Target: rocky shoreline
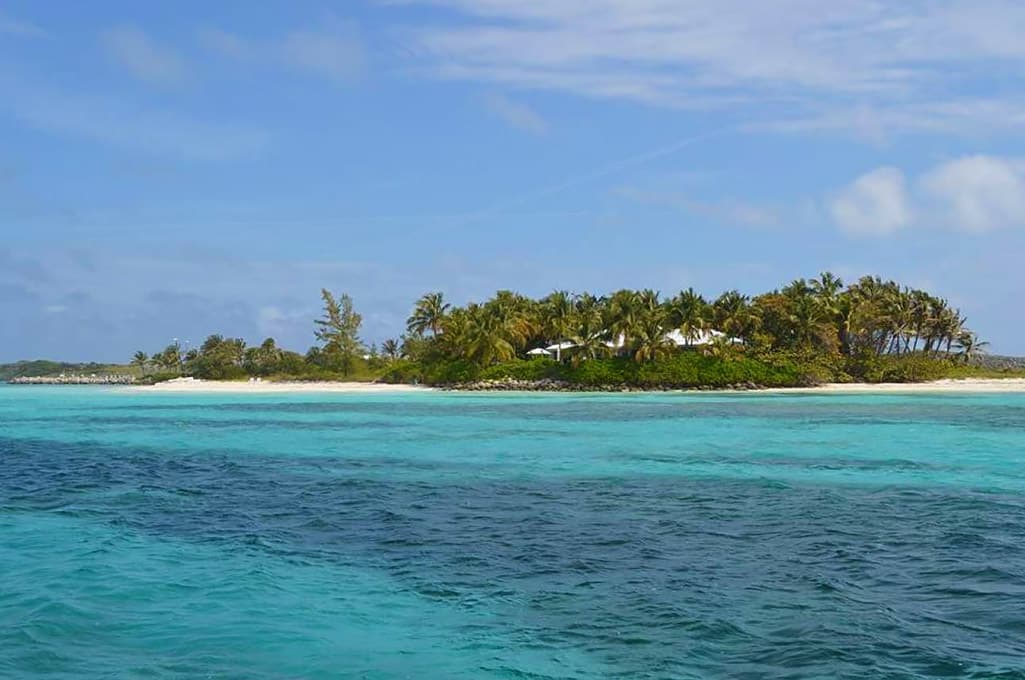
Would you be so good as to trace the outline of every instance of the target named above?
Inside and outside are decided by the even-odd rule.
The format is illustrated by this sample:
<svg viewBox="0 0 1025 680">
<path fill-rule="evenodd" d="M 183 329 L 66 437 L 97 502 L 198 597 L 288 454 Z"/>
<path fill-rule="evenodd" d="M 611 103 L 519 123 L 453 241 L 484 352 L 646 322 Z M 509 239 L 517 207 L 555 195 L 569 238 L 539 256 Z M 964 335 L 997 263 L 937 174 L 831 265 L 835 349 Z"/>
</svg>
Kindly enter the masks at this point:
<svg viewBox="0 0 1025 680">
<path fill-rule="evenodd" d="M 603 392 L 608 393 L 627 392 L 690 391 L 720 391 L 724 390 L 749 391 L 768 389 L 767 387 L 750 382 L 716 386 L 699 386 L 669 385 L 633 386 L 624 384 L 616 385 L 582 385 L 553 379 L 531 380 L 501 379 L 497 380 L 485 380 L 441 386 L 437 388 L 446 391 L 485 392 L 504 392 L 511 391 L 534 392 Z"/>
<path fill-rule="evenodd" d="M 87 376 L 77 375 L 64 375 L 60 376 L 26 376 L 9 379 L 8 384 L 21 385 L 132 385 L 136 383 L 136 377 L 124 375 L 91 375 Z"/>
</svg>

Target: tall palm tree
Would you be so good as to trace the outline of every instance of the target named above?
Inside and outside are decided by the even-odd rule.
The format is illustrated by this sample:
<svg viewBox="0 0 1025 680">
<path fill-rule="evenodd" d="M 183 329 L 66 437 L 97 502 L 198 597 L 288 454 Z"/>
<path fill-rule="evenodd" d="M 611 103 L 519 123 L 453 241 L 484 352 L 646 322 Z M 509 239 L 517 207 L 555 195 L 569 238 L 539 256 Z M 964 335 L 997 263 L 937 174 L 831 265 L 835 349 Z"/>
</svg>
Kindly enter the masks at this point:
<svg viewBox="0 0 1025 680">
<path fill-rule="evenodd" d="M 962 330 L 959 334 L 956 341 L 960 356 L 965 364 L 969 364 L 977 355 L 985 352 L 985 348 L 990 343 L 980 341 L 976 334 L 967 330 Z"/>
<path fill-rule="evenodd" d="M 574 306 L 573 325 L 570 340 L 574 345 L 571 351 L 571 360 L 574 365 L 579 365 L 580 361 L 596 359 L 608 355 L 611 349 L 608 343 L 608 334 L 605 324 L 606 317 L 605 308 L 605 300 L 588 293 L 583 293 L 576 298 Z"/>
<path fill-rule="evenodd" d="M 394 339 L 387 339 L 382 344 L 382 353 L 391 361 L 396 361 L 400 356 L 401 350 L 399 341 Z"/>
<path fill-rule="evenodd" d="M 657 305 L 652 305 L 653 299 L 649 297 L 645 302 L 642 312 L 635 329 L 633 349 L 633 357 L 636 362 L 654 361 L 667 357 L 675 347 L 674 343 L 668 338 L 666 333 L 667 313 L 664 307 Z"/>
<path fill-rule="evenodd" d="M 643 311 L 643 302 L 640 294 L 631 290 L 619 290 L 609 298 L 606 323 L 609 339 L 615 347 L 616 351 L 628 354 L 632 351 L 639 328 Z"/>
<path fill-rule="evenodd" d="M 444 301 L 443 292 L 434 292 L 423 295 L 417 302 L 412 314 L 407 320 L 407 331 L 416 335 L 423 335 L 429 330 L 434 337 L 438 335 L 442 330 L 445 317 L 451 306 Z"/>
<path fill-rule="evenodd" d="M 483 366 L 490 365 L 513 359 L 516 355 L 516 343 L 520 338 L 514 319 L 504 318 L 499 308 L 473 305 L 468 310 L 468 321 L 465 338 L 465 352 L 466 358 Z"/>
<path fill-rule="evenodd" d="M 824 272 L 810 282 L 810 286 L 813 292 L 820 303 L 828 313 L 833 313 L 837 303 L 837 299 L 843 289 L 844 285 L 841 279 L 830 272 Z"/>
<path fill-rule="evenodd" d="M 735 290 L 724 292 L 712 305 L 712 313 L 714 322 L 718 330 L 732 337 L 745 338 L 751 334 L 757 324 L 757 318 L 751 308 L 749 298 Z"/>
<path fill-rule="evenodd" d="M 148 354 L 142 351 L 137 351 L 133 356 L 131 363 L 131 365 L 135 366 L 140 369 L 141 374 L 146 375 L 146 369 L 151 361 Z"/>
<path fill-rule="evenodd" d="M 692 288 L 688 288 L 669 301 L 669 324 L 679 330 L 688 346 L 699 339 L 707 327 L 708 302 Z"/>
<path fill-rule="evenodd" d="M 575 309 L 573 299 L 567 291 L 555 291 L 541 301 L 539 310 L 541 331 L 546 342 L 553 342 L 557 344 L 556 359 L 561 362 L 561 342 L 573 332 Z"/>
</svg>

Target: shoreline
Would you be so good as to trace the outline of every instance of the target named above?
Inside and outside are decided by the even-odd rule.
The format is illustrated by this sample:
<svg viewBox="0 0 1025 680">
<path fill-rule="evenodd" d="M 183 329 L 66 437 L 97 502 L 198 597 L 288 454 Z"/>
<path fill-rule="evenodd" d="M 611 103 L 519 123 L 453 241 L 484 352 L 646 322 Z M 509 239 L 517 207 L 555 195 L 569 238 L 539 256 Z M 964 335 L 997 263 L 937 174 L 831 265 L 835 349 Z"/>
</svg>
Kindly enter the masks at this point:
<svg viewBox="0 0 1025 680">
<path fill-rule="evenodd" d="M 550 390 L 525 388 L 521 390 L 499 387 L 492 389 L 466 389 L 395 384 L 344 382 L 303 383 L 299 382 L 247 382 L 191 380 L 176 380 L 149 386 L 130 386 L 117 388 L 122 391 L 168 394 L 181 393 L 266 394 L 315 393 L 390 394 L 438 392 L 466 393 L 547 392 L 571 394 L 672 393 L 714 394 L 719 393 L 819 394 L 986 393 L 1025 393 L 1025 378 L 968 378 L 916 383 L 832 383 L 811 387 L 762 388 L 754 389 L 687 389 L 657 390 L 627 389 L 590 390 L 554 389 Z"/>
<path fill-rule="evenodd" d="M 214 381 L 195 379 L 178 379 L 152 385 L 140 385 L 121 388 L 121 391 L 145 393 L 225 393 L 244 394 L 303 393 L 378 393 L 382 394 L 420 392 L 431 392 L 434 388 L 422 386 L 356 382 L 272 382 Z"/>
</svg>

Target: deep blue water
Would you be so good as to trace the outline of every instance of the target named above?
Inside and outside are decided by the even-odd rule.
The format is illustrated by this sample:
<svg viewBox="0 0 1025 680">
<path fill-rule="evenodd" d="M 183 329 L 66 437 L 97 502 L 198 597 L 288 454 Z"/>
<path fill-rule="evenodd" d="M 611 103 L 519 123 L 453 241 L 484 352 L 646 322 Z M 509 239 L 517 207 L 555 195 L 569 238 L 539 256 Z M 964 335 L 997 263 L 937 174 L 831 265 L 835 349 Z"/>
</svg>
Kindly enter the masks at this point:
<svg viewBox="0 0 1025 680">
<path fill-rule="evenodd" d="M 144 395 L 92 388 L 0 387 L 0 678 L 1025 678 L 1025 395 L 411 395 Z"/>
</svg>

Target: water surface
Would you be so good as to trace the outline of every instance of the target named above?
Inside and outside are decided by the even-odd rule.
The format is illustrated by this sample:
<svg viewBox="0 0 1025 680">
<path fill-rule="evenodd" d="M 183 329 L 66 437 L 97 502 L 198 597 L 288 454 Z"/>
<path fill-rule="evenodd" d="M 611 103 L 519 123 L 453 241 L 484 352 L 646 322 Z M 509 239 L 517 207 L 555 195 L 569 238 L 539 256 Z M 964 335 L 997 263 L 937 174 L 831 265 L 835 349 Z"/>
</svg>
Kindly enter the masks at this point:
<svg viewBox="0 0 1025 680">
<path fill-rule="evenodd" d="M 932 678 L 1025 678 L 1025 395 L 784 395 L 777 394 L 555 395 L 366 394 L 238 395 L 141 394 L 97 388 L 0 387 L 0 677 L 421 678 Z"/>
</svg>

